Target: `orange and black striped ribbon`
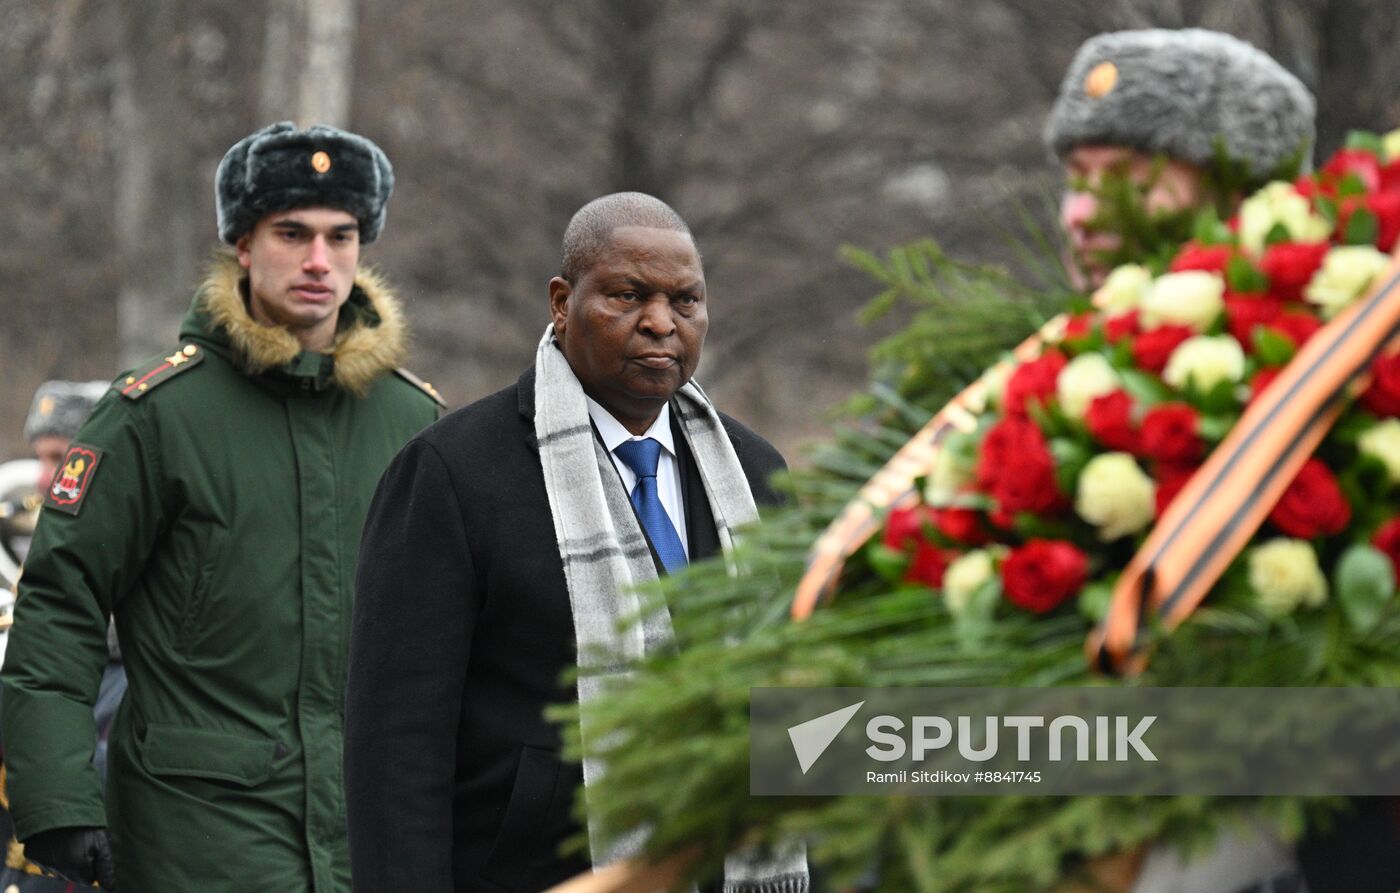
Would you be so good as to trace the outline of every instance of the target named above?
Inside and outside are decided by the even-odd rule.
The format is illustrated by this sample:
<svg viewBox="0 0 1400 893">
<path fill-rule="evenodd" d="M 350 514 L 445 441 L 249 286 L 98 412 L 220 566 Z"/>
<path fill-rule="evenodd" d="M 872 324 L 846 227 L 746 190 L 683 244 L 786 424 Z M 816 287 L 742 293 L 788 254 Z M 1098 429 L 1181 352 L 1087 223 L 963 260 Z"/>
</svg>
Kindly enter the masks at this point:
<svg viewBox="0 0 1400 893">
<path fill-rule="evenodd" d="M 809 556 L 807 569 L 797 586 L 791 610 L 793 620 L 805 620 L 819 605 L 832 598 L 845 562 L 880 530 L 890 510 L 915 506 L 921 498 L 914 484 L 918 478 L 931 473 L 943 441 L 953 430 L 970 431 L 976 427 L 976 413 L 968 407 L 985 402 L 984 386 L 979 379 L 959 393 L 897 452 L 863 487 L 816 541 Z M 1044 339 L 1038 333 L 1014 348 L 1011 363 L 1027 362 L 1039 356 Z M 1046 325 L 1041 332 L 1063 327 L 1067 317 L 1061 315 Z"/>
<path fill-rule="evenodd" d="M 1090 661 L 1106 672 L 1138 672 L 1145 666 L 1146 656 L 1137 643 L 1150 610 L 1167 630 L 1175 628 L 1194 611 L 1236 556 L 1245 547 L 1337 419 L 1349 395 L 1367 384 L 1372 361 L 1400 334 L 1400 257 L 1399 253 L 1363 300 L 1356 302 L 1311 338 L 1266 390 L 1247 409 L 1238 423 L 1174 500 L 1118 580 L 1106 619 L 1085 644 Z"/>
</svg>

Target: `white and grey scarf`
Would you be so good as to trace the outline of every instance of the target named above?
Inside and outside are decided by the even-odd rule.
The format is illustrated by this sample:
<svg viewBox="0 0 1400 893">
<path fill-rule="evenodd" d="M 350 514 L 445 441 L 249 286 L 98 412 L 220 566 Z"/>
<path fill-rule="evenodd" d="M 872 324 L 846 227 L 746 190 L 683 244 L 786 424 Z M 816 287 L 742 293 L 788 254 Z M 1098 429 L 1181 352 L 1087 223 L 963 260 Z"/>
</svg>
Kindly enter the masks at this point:
<svg viewBox="0 0 1400 893">
<path fill-rule="evenodd" d="M 535 428 L 548 498 L 572 609 L 580 667 L 578 694 L 581 705 L 628 678 L 630 663 L 669 645 L 673 635 L 669 613 L 664 609 L 649 613 L 641 624 L 626 623 L 641 611 L 635 587 L 658 577 L 646 539 L 606 449 L 593 434 L 583 389 L 556 343 L 552 324 L 547 328 L 536 350 Z M 693 380 L 677 392 L 673 408 L 700 473 L 724 554 L 732 552 L 734 528 L 757 519 L 757 509 L 744 472 L 713 405 Z M 743 853 L 730 855 L 725 862 L 724 893 L 807 893 L 809 886 L 804 847 L 795 844 L 786 854 L 768 861 Z M 638 855 L 644 840 L 644 828 L 602 852 L 600 832 L 590 817 L 588 829 L 595 867 Z M 597 782 L 604 768 L 595 757 L 583 760 L 584 790 Z M 586 719 L 583 740 L 588 743 Z"/>
</svg>

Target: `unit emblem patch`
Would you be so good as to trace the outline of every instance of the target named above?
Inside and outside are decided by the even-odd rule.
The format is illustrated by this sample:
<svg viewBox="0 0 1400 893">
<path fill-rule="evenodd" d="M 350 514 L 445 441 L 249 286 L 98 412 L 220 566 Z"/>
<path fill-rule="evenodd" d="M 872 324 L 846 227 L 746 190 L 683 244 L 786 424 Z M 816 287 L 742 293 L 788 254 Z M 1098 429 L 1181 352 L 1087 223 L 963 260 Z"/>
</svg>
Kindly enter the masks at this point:
<svg viewBox="0 0 1400 893">
<path fill-rule="evenodd" d="M 89 490 L 94 475 L 104 453 L 98 448 L 78 443 L 72 443 L 45 494 L 44 506 L 76 517 Z"/>
</svg>

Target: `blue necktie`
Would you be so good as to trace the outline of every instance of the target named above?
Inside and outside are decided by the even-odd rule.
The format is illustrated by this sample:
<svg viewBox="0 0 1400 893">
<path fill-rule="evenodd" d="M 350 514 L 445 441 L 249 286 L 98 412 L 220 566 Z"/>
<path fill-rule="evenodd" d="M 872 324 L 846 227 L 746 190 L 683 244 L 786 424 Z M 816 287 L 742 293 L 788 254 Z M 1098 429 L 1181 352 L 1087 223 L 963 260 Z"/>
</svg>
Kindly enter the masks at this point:
<svg viewBox="0 0 1400 893">
<path fill-rule="evenodd" d="M 614 452 L 639 478 L 630 496 L 631 502 L 651 543 L 667 572 L 672 574 L 687 565 L 687 557 L 675 528 L 660 499 L 657 482 L 657 471 L 662 444 L 654 438 L 627 441 L 617 446 Z"/>
</svg>

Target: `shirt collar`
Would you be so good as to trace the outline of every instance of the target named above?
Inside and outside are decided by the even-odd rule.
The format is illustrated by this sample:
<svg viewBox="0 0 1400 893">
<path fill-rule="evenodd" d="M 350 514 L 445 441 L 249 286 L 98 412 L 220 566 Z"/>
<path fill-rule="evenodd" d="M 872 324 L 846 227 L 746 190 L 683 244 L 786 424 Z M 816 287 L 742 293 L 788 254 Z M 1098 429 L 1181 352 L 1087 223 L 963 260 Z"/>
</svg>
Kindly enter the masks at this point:
<svg viewBox="0 0 1400 893">
<path fill-rule="evenodd" d="M 600 404 L 585 394 L 589 414 L 610 454 L 619 445 L 629 440 L 651 437 L 657 440 L 670 455 L 676 456 L 673 436 L 669 420 L 669 403 L 664 404 L 656 420 L 643 435 L 635 436 L 619 422 Z"/>
</svg>

